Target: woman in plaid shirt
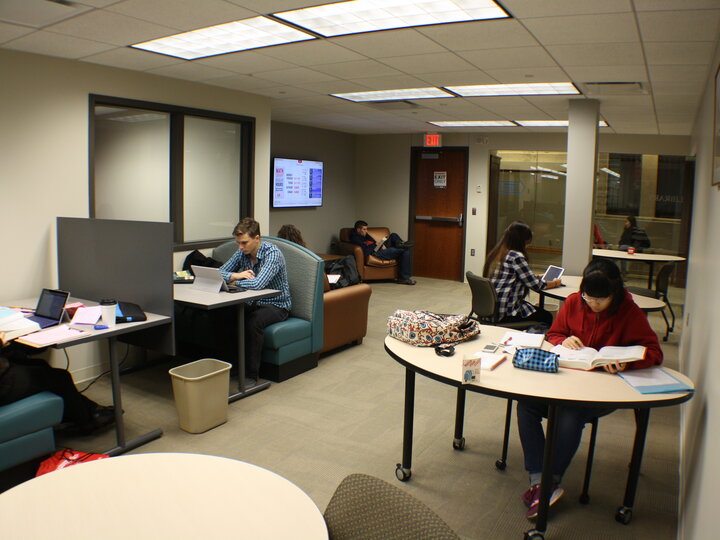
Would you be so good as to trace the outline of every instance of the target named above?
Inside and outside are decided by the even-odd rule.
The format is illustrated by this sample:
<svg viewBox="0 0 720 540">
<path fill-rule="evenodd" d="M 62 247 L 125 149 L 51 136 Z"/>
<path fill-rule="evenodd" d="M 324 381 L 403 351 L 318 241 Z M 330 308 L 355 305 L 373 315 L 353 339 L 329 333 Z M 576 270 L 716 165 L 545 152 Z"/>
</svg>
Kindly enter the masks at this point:
<svg viewBox="0 0 720 540">
<path fill-rule="evenodd" d="M 519 221 L 514 221 L 505 231 L 501 240 L 488 255 L 482 274 L 492 282 L 497 294 L 498 302 L 496 316 L 498 322 L 536 321 L 550 326 L 552 322 L 552 314 L 544 309 L 536 307 L 524 300 L 530 290 L 538 291 L 545 288 L 553 288 L 560 285 L 560 279 L 545 282 L 533 273 L 528 264 L 526 249 L 532 239 L 532 231 L 528 225 Z"/>
</svg>

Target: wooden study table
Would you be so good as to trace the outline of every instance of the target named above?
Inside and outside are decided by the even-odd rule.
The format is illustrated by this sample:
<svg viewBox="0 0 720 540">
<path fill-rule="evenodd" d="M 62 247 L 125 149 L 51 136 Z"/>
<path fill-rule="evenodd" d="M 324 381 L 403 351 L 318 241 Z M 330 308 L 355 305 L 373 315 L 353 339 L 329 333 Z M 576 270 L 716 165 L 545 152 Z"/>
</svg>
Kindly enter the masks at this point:
<svg viewBox="0 0 720 540">
<path fill-rule="evenodd" d="M 116 446 L 102 452 L 112 456 L 119 455 L 143 445 L 162 436 L 162 429 L 156 429 L 127 441 L 125 435 L 122 404 L 119 361 L 116 352 L 117 337 L 121 335 L 148 329 L 152 327 L 171 324 L 172 320 L 170 317 L 146 312 L 147 320 L 135 322 L 119 323 L 112 328 L 96 330 L 91 326 L 79 336 L 66 340 L 46 345 L 58 349 L 62 349 L 81 344 L 104 339 L 108 340 L 112 395 L 115 418 Z M 37 304 L 37 299 L 25 299 L 18 301 L 11 302 L 10 305 L 23 306 L 33 306 Z M 74 298 L 70 298 L 68 302 L 80 302 L 87 306 L 97 305 L 98 302 Z M 51 330 L 57 327 L 51 327 L 46 330 Z M 21 343 L 22 338 L 18 338 Z"/>
<path fill-rule="evenodd" d="M 679 256 L 650 253 L 641 253 L 636 251 L 634 254 L 628 254 L 627 251 L 596 248 L 592 250 L 593 257 L 599 257 L 632 261 L 642 261 L 649 265 L 647 289 L 652 289 L 653 278 L 654 274 L 654 262 L 677 262 L 684 261 L 687 259 Z"/>
<path fill-rule="evenodd" d="M 579 291 L 580 284 L 582 280 L 582 276 L 570 276 L 562 275 L 561 280 L 563 286 L 550 289 L 543 289 L 538 293 L 540 297 L 539 305 L 543 308 L 545 296 L 563 301 L 570 295 Z M 661 311 L 666 307 L 664 301 L 658 299 L 635 294 L 631 293 L 634 302 L 646 313 L 657 311 Z"/>
<path fill-rule="evenodd" d="M 109 540 L 133 538 L 189 540 L 227 538 L 246 538 L 256 540 L 327 540 L 328 534 L 322 514 L 310 497 L 290 481 L 270 471 L 249 463 L 211 455 L 168 453 L 148 453 L 122 456 L 79 464 L 32 479 L 0 494 L 0 518 L 4 539 L 52 538 L 62 540 L 93 538 Z"/>
<path fill-rule="evenodd" d="M 480 351 L 485 344 L 499 342 L 508 328 L 483 325 L 479 338 L 459 344 L 453 357 L 439 357 L 431 347 L 416 347 L 387 336 L 385 340 L 385 351 L 406 369 L 405 384 L 403 444 L 402 462 L 396 465 L 396 475 L 402 482 L 411 478 L 413 426 L 416 373 L 432 379 L 458 388 L 456 412 L 454 448 L 460 450 L 464 447 L 462 435 L 464 416 L 465 394 L 469 391 L 512 400 L 528 400 L 548 404 L 548 418 L 546 434 L 554 434 L 557 406 L 596 407 L 606 409 L 636 409 L 636 429 L 628 478 L 623 503 L 617 512 L 616 519 L 623 523 L 630 523 L 651 408 L 679 404 L 691 399 L 693 392 L 665 394 L 642 394 L 618 376 L 602 371 L 588 372 L 562 368 L 555 374 L 531 371 L 514 368 L 509 358 L 494 370 L 481 372 L 479 382 L 472 384 L 462 384 L 462 355 Z M 547 435 L 543 465 L 540 505 L 535 527 L 525 532 L 525 539 L 543 539 L 547 526 L 548 505 L 552 480 L 551 463 L 555 438 Z M 682 374 L 667 368 L 663 368 L 676 378 L 694 388 L 692 381 Z"/>
<path fill-rule="evenodd" d="M 216 293 L 199 290 L 187 284 L 174 284 L 173 294 L 175 302 L 205 310 L 211 310 L 234 306 L 237 311 L 238 328 L 237 337 L 238 392 L 231 394 L 228 399 L 230 403 L 269 388 L 271 384 L 269 381 L 261 380 L 251 387 L 245 388 L 245 357 L 244 344 L 245 340 L 244 313 L 245 303 L 262 298 L 277 296 L 280 291 L 272 289 L 253 290 L 231 293 L 223 291 Z"/>
</svg>

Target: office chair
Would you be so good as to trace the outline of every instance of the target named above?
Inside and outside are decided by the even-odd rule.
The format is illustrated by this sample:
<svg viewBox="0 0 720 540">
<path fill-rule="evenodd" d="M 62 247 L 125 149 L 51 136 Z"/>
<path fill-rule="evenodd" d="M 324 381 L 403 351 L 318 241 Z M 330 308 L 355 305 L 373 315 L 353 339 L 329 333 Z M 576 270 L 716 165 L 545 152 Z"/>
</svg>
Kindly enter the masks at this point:
<svg viewBox="0 0 720 540">
<path fill-rule="evenodd" d="M 421 540 L 460 540 L 452 530 L 436 513 L 419 500 L 402 490 L 376 477 L 354 473 L 344 478 L 335 491 L 324 513 L 330 540 L 402 540 L 411 538 Z"/>
<path fill-rule="evenodd" d="M 669 279 L 674 268 L 674 264 L 666 264 L 661 267 L 655 281 L 655 290 L 634 286 L 628 286 L 627 289 L 632 293 L 647 297 L 659 299 L 663 301 L 670 311 L 672 319 L 672 324 L 670 324 L 663 308 L 661 312 L 666 326 L 666 332 L 663 341 L 668 341 L 669 333 L 674 331 L 675 319 L 675 315 L 668 298 Z"/>
</svg>

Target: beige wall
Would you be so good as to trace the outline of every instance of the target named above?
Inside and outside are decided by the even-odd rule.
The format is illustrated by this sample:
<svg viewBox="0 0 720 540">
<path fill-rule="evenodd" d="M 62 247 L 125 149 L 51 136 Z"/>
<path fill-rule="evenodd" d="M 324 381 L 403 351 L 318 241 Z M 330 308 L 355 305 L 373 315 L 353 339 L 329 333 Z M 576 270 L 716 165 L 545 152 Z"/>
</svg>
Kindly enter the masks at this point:
<svg viewBox="0 0 720 540">
<path fill-rule="evenodd" d="M 693 153 L 697 155 L 690 252 L 683 333 L 680 348 L 681 370 L 693 379 L 696 385 L 695 397 L 682 409 L 681 441 L 680 538 L 687 540 L 712 539 L 717 537 L 715 497 L 720 473 L 720 426 L 716 414 L 720 414 L 720 335 L 717 330 L 720 324 L 720 289 L 717 276 L 720 265 L 720 252 L 717 247 L 720 230 L 720 188 L 711 186 L 714 76 L 714 69 L 707 83 L 705 95 L 697 118 L 693 135 Z M 715 67 L 720 63 L 720 46 L 716 52 Z"/>
<path fill-rule="evenodd" d="M 255 214 L 266 227 L 269 221 L 268 187 L 270 143 L 270 104 L 267 98 L 200 84 L 91 64 L 0 50 L 0 191 L 2 198 L 0 217 L 0 243 L 3 249 L 0 301 L 36 296 L 42 286 L 57 286 L 55 222 L 57 216 L 88 217 L 88 95 L 92 93 L 227 112 L 256 117 L 255 164 Z M 71 349 L 71 369 L 76 372 L 94 363 L 94 352 L 83 352 L 80 346 Z M 76 374 L 76 380 L 87 374 Z"/>
</svg>

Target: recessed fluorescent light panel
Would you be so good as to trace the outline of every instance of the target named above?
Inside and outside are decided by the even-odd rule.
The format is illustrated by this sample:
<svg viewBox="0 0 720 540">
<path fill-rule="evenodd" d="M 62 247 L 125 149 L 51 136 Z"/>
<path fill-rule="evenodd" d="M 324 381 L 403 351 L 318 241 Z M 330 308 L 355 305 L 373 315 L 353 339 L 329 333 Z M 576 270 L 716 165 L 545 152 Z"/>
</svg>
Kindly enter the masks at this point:
<svg viewBox="0 0 720 540">
<path fill-rule="evenodd" d="M 326 37 L 392 29 L 468 21 L 508 18 L 508 14 L 492 0 L 351 0 L 336 3 L 277 13 L 273 16 Z"/>
<path fill-rule="evenodd" d="M 132 45 L 132 47 L 188 60 L 275 45 L 315 39 L 315 37 L 281 23 L 265 17 L 257 17 L 208 27 Z"/>
<path fill-rule="evenodd" d="M 439 127 L 517 127 L 517 124 L 510 121 L 438 121 L 436 122 L 427 122 Z"/>
<path fill-rule="evenodd" d="M 515 122 L 520 125 L 524 127 L 568 127 L 570 121 L 564 120 L 554 120 L 550 121 L 546 120 L 530 121 L 526 121 L 516 120 Z M 608 125 L 603 119 L 598 122 L 598 127 L 608 127 Z"/>
<path fill-rule="evenodd" d="M 477 85 L 461 86 L 445 86 L 446 89 L 463 97 L 511 96 L 528 95 L 576 95 L 580 93 L 573 83 L 567 82 L 557 82 L 555 83 L 536 83 Z"/>
<path fill-rule="evenodd" d="M 454 96 L 438 88 L 430 87 L 425 88 L 403 89 L 347 93 L 330 94 L 333 96 L 355 102 L 366 102 L 387 101 L 411 99 L 442 98 L 453 98 Z"/>
</svg>

